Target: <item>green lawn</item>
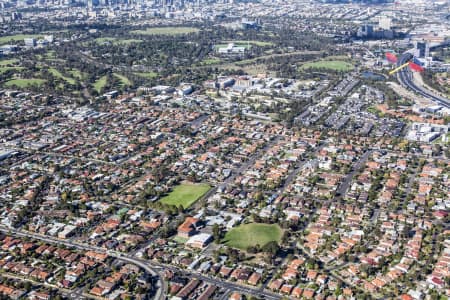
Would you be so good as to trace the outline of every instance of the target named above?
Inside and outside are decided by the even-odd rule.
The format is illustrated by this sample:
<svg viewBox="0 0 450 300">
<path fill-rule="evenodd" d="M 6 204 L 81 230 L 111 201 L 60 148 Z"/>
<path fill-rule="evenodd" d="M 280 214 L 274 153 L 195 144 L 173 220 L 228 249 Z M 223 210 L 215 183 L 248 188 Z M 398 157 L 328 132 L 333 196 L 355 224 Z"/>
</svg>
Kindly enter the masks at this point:
<svg viewBox="0 0 450 300">
<path fill-rule="evenodd" d="M 137 76 L 148 79 L 156 78 L 159 75 L 155 72 L 135 72 L 134 74 Z"/>
<path fill-rule="evenodd" d="M 16 86 L 19 88 L 24 88 L 35 85 L 39 86 L 46 82 L 47 81 L 43 79 L 32 78 L 28 79 L 13 79 L 6 82 L 4 84 L 5 87 L 9 87 Z"/>
<path fill-rule="evenodd" d="M 61 72 L 54 68 L 49 68 L 49 72 L 55 77 L 62 79 L 68 83 L 74 85 L 75 85 L 76 81 L 72 78 L 67 77 L 62 74 Z"/>
<path fill-rule="evenodd" d="M 211 187 L 207 184 L 194 184 L 186 183 L 176 186 L 167 196 L 163 197 L 160 201 L 164 204 L 173 205 L 178 207 L 178 206 L 182 205 L 184 209 L 189 207 L 206 193 Z"/>
<path fill-rule="evenodd" d="M 18 41 L 22 41 L 26 38 L 35 38 L 37 39 L 42 37 L 42 35 L 32 34 L 19 34 L 17 35 L 12 35 L 0 37 L 0 45 L 17 42 Z"/>
<path fill-rule="evenodd" d="M 272 225 L 268 224 L 254 223 L 246 224 L 234 228 L 227 232 L 223 241 L 222 242 L 228 246 L 242 250 L 246 250 L 249 246 L 253 246 L 258 245 L 262 247 L 269 242 L 274 241 L 280 243 L 282 236 L 282 229 L 278 225 L 274 224 Z"/>
<path fill-rule="evenodd" d="M 105 75 L 98 79 L 93 85 L 94 88 L 99 94 L 103 88 L 104 88 L 107 83 L 107 76 Z"/>
<path fill-rule="evenodd" d="M 322 61 L 310 62 L 306 63 L 301 66 L 301 69 L 310 69 L 308 68 L 317 69 L 327 69 L 337 71 L 349 71 L 353 70 L 354 66 L 350 63 L 345 61 L 335 60 L 320 60 Z"/>
<path fill-rule="evenodd" d="M 95 39 L 95 42 L 99 44 L 110 43 L 114 44 L 115 45 L 127 45 L 135 43 L 139 43 L 143 41 L 142 40 L 136 39 L 121 39 L 110 37 L 101 37 L 103 38 L 99 38 Z"/>
<path fill-rule="evenodd" d="M 151 27 L 153 28 L 148 28 L 144 30 L 136 30 L 131 32 L 132 34 L 153 35 L 179 35 L 191 33 L 195 33 L 201 31 L 197 28 L 191 27 Z"/>
</svg>

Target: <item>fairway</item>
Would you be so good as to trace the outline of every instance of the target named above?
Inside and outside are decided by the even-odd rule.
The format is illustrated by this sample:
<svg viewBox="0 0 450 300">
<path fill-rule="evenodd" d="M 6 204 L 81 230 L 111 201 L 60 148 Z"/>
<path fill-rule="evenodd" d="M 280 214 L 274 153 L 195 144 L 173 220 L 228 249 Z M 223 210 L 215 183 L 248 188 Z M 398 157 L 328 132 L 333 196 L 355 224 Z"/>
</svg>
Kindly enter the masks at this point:
<svg viewBox="0 0 450 300">
<path fill-rule="evenodd" d="M 152 28 L 148 28 L 144 30 L 136 30 L 131 32 L 132 34 L 153 35 L 179 35 L 192 33 L 196 33 L 200 31 L 198 28 L 190 27 L 154 27 Z"/>
<path fill-rule="evenodd" d="M 93 86 L 95 90 L 99 93 L 100 93 L 102 89 L 106 86 L 107 82 L 107 75 L 103 76 L 96 81 Z"/>
<path fill-rule="evenodd" d="M 261 247 L 269 242 L 274 241 L 280 243 L 282 235 L 282 229 L 278 225 L 274 224 L 273 225 L 258 223 L 252 223 L 250 224 L 245 224 L 234 228 L 227 232 L 223 241 L 223 243 L 230 247 L 237 248 L 242 250 L 246 250 L 250 246 L 254 246 L 258 244 Z"/>
<path fill-rule="evenodd" d="M 349 71 L 353 70 L 354 66 L 350 63 L 345 61 L 333 60 L 323 60 L 315 62 L 310 62 L 306 63 L 301 66 L 301 69 L 325 69 L 337 71 Z"/>
<path fill-rule="evenodd" d="M 62 74 L 61 72 L 54 68 L 49 68 L 48 70 L 54 77 L 59 78 L 65 81 L 70 84 L 75 85 L 76 81 L 72 78 L 67 77 Z"/>
<path fill-rule="evenodd" d="M 36 35 L 31 34 L 27 35 L 23 34 L 19 34 L 17 35 L 13 35 L 0 37 L 0 43 L 1 45 L 6 44 L 13 42 L 22 41 L 26 38 L 35 38 L 37 39 L 42 37 L 42 35 Z"/>
<path fill-rule="evenodd" d="M 134 75 L 144 78 L 149 79 L 155 78 L 159 75 L 155 72 L 135 72 Z"/>
<path fill-rule="evenodd" d="M 106 44 L 110 43 L 114 45 L 129 45 L 134 43 L 138 43 L 142 42 L 142 40 L 134 39 L 121 39 L 110 37 L 101 37 L 103 38 L 99 38 L 95 39 L 95 42 L 99 44 Z"/>
<path fill-rule="evenodd" d="M 2 74 L 8 71 L 12 71 L 11 70 L 15 71 L 19 71 L 25 69 L 22 67 L 17 67 L 1 66 L 0 64 L 0 74 Z"/>
<path fill-rule="evenodd" d="M 129 86 L 131 85 L 131 81 L 126 77 L 122 75 L 115 73 L 112 75 L 114 76 L 120 80 L 122 86 Z"/>
<path fill-rule="evenodd" d="M 7 59 L 5 60 L 1 60 L 0 62 L 0 66 L 3 66 L 14 65 L 20 61 L 17 59 Z"/>
<path fill-rule="evenodd" d="M 73 77 L 74 77 L 81 80 L 81 78 L 82 80 L 85 76 L 86 75 L 79 70 L 77 69 L 72 69 L 68 71 L 72 76 Z"/>
<path fill-rule="evenodd" d="M 6 82 L 4 84 L 5 87 L 9 87 L 16 86 L 20 88 L 24 88 L 35 85 L 39 86 L 46 82 L 46 80 L 42 79 L 30 78 L 32 79 L 13 79 Z"/>
<path fill-rule="evenodd" d="M 178 206 L 182 205 L 185 209 L 189 207 L 206 193 L 211 187 L 207 184 L 194 184 L 186 183 L 177 186 L 166 196 L 161 199 L 161 203 L 171 205 Z"/>
<path fill-rule="evenodd" d="M 221 62 L 221 59 L 215 58 L 208 58 L 206 59 L 205 59 L 201 61 L 201 65 L 208 65 L 217 64 Z"/>
</svg>

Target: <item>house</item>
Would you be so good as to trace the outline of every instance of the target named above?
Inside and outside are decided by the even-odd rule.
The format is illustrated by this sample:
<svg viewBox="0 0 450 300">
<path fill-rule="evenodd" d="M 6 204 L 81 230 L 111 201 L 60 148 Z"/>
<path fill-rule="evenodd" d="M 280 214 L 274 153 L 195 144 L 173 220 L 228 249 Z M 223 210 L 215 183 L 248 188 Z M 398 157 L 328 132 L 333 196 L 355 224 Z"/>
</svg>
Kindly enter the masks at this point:
<svg viewBox="0 0 450 300">
<path fill-rule="evenodd" d="M 230 300 L 242 300 L 242 298 L 243 300 L 242 295 L 238 294 L 240 293 L 235 292 L 233 293 L 232 293 L 229 299 Z"/>
<path fill-rule="evenodd" d="M 294 287 L 294 289 L 292 291 L 291 295 L 296 298 L 300 298 L 303 292 L 303 289 L 297 286 L 298 287 Z"/>
<path fill-rule="evenodd" d="M 260 273 L 254 272 L 253 272 L 248 280 L 248 283 L 254 286 L 256 286 L 259 282 L 260 281 L 262 276 L 261 275 Z"/>
<path fill-rule="evenodd" d="M 268 288 L 274 291 L 278 291 L 281 287 L 283 283 L 283 280 L 281 279 L 277 279 L 275 280 L 274 280 L 270 283 L 268 287 L 270 287 Z"/>
<path fill-rule="evenodd" d="M 284 294 L 288 294 L 287 295 L 291 294 L 291 292 L 293 288 L 293 286 L 288 284 L 284 284 L 281 288 L 281 292 Z"/>
</svg>

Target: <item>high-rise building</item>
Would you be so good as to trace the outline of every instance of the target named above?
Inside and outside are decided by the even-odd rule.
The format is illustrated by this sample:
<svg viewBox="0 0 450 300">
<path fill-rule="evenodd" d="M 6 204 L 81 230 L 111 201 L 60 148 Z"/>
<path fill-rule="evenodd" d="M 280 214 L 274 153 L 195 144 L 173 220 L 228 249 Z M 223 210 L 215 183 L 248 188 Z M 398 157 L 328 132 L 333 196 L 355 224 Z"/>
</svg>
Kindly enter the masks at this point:
<svg viewBox="0 0 450 300">
<path fill-rule="evenodd" d="M 380 29 L 385 30 L 391 30 L 392 22 L 391 18 L 390 18 L 386 16 L 381 16 L 379 20 L 379 25 Z"/>
<path fill-rule="evenodd" d="M 429 45 L 427 42 L 417 42 L 416 45 L 416 52 L 418 57 L 421 58 L 429 57 L 430 54 L 428 53 L 430 52 Z"/>
</svg>

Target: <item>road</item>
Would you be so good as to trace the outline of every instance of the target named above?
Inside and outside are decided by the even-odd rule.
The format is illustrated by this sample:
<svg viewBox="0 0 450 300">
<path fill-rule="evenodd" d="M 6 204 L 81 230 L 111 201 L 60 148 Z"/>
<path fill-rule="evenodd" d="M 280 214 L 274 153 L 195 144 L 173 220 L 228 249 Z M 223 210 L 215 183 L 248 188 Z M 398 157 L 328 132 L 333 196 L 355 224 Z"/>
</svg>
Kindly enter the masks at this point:
<svg viewBox="0 0 450 300">
<path fill-rule="evenodd" d="M 450 100 L 436 95 L 428 91 L 423 88 L 416 85 L 412 80 L 412 73 L 407 67 L 397 73 L 397 77 L 400 83 L 404 86 L 415 92 L 420 95 L 433 101 L 440 105 L 450 109 Z M 398 66 L 399 66 L 405 63 L 409 60 L 411 54 L 405 52 L 400 58 L 398 62 Z"/>
<path fill-rule="evenodd" d="M 86 244 L 77 243 L 72 241 L 66 240 L 57 239 L 52 237 L 40 235 L 39 234 L 8 228 L 1 226 L 0 231 L 6 234 L 13 235 L 19 237 L 25 237 L 43 241 L 50 244 L 64 245 L 65 246 L 81 250 L 94 251 L 101 253 L 106 253 L 110 256 L 122 261 L 137 265 L 149 273 L 156 278 L 158 278 L 158 289 L 154 298 L 155 299 L 164 300 L 166 293 L 164 285 L 161 279 L 162 277 L 147 263 L 139 259 L 118 253 L 109 251 L 105 251 L 105 249 L 98 247 Z"/>
<path fill-rule="evenodd" d="M 372 155 L 373 150 L 369 150 L 364 153 L 361 157 L 353 166 L 353 171 L 345 176 L 344 180 L 342 182 L 339 186 L 336 192 L 337 197 L 335 198 L 340 199 L 345 195 L 346 191 L 347 192 L 351 182 L 353 178 L 359 171 L 364 165 L 367 161 L 370 155 L 371 153 Z"/>
</svg>

